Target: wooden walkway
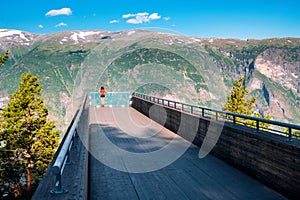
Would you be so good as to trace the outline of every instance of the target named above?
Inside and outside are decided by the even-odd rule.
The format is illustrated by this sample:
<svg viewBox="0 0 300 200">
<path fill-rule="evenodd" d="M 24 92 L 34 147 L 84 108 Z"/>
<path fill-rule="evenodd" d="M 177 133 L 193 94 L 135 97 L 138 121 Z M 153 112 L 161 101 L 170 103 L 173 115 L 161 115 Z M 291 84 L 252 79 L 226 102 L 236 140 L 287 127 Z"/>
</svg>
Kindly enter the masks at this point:
<svg viewBox="0 0 300 200">
<path fill-rule="evenodd" d="M 94 107 L 89 110 L 90 123 L 89 127 L 90 137 L 89 178 L 89 199 L 200 199 L 285 199 L 284 197 L 267 187 L 220 160 L 210 155 L 202 159 L 198 159 L 199 148 L 189 143 L 175 134 L 164 128 L 130 107 L 126 107 L 98 108 Z M 169 155 L 164 151 L 164 147 L 173 142 L 174 144 Z M 161 154 L 159 159 L 147 159 L 151 153 Z M 185 152 L 171 163 L 173 157 L 180 154 L 180 150 L 187 148 Z M 133 155 L 138 155 L 138 159 L 134 159 Z M 153 171 L 150 169 L 158 169 Z"/>
</svg>

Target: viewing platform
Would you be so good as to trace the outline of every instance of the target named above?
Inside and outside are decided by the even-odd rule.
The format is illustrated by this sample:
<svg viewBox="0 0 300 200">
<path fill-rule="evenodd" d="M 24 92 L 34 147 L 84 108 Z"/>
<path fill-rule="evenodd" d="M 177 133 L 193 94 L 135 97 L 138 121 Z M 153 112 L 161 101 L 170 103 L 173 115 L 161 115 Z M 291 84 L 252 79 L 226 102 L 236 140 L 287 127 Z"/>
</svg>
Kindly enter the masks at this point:
<svg viewBox="0 0 300 200">
<path fill-rule="evenodd" d="M 73 134 L 69 152 L 62 164 L 68 160 L 70 164 L 65 166 L 57 173 L 55 182 L 53 167 L 56 166 L 63 150 L 63 144 L 69 142 L 66 135 L 52 163 L 32 199 L 177 199 L 295 199 L 300 193 L 299 175 L 300 151 L 300 144 L 298 140 L 290 140 L 286 137 L 262 132 L 255 132 L 256 129 L 226 123 L 206 117 L 196 115 L 196 109 L 191 113 L 186 112 L 183 104 L 179 110 L 168 102 L 162 102 L 136 96 L 131 97 L 130 93 L 112 94 L 107 95 L 107 106 L 103 107 L 98 106 L 100 102 L 96 93 L 91 93 L 84 102 L 81 110 L 74 119 L 74 133 L 69 133 L 72 128 L 71 126 L 66 134 Z M 61 177 L 61 182 L 57 182 L 57 177 Z M 287 191 L 290 184 L 294 187 Z M 210 135 L 210 128 L 214 134 Z"/>
</svg>

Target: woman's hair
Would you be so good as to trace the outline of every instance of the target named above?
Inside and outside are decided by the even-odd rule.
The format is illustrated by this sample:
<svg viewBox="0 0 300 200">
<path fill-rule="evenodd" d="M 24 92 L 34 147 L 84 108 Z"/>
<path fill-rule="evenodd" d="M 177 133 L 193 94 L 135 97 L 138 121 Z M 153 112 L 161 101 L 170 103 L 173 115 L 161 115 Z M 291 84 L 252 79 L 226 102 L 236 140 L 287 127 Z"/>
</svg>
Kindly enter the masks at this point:
<svg viewBox="0 0 300 200">
<path fill-rule="evenodd" d="M 102 85 L 100 89 L 103 90 L 104 90 L 104 87 Z"/>
</svg>

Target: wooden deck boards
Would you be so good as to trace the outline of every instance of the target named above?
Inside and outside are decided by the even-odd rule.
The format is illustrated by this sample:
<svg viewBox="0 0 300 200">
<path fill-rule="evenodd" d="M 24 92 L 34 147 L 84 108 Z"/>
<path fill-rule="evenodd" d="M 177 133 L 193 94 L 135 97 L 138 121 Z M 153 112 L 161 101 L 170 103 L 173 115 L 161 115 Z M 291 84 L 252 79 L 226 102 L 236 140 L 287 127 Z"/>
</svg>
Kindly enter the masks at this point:
<svg viewBox="0 0 300 200">
<path fill-rule="evenodd" d="M 209 155 L 203 159 L 198 158 L 199 148 L 189 143 L 175 134 L 157 124 L 132 108 L 90 108 L 90 156 L 89 179 L 89 198 L 92 199 L 205 199 L 286 199 L 277 193 L 225 163 L 212 156 Z M 155 171 L 142 173 L 130 173 L 128 169 L 133 167 L 142 168 L 148 165 L 156 166 L 159 160 L 151 162 L 143 160 L 138 161 L 130 160 L 124 156 L 126 152 L 140 154 L 145 154 L 161 150 L 173 140 L 177 141 L 178 149 L 188 145 L 188 150 L 174 162 L 167 166 Z M 107 163 L 113 163 L 115 166 L 122 165 L 123 171 L 119 171 Z M 169 159 L 168 155 L 164 154 L 161 159 Z M 111 144 L 118 146 L 119 148 L 111 148 Z M 102 161 L 106 161 L 107 167 Z M 109 145 L 107 141 L 111 142 Z"/>
</svg>

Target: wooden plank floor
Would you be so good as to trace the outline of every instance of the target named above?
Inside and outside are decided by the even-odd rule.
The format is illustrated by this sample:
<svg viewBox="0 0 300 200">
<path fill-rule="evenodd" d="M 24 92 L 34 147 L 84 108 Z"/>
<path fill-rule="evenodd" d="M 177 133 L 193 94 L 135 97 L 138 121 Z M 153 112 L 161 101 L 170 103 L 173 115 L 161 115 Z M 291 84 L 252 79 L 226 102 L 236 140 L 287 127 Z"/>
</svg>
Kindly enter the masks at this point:
<svg viewBox="0 0 300 200">
<path fill-rule="evenodd" d="M 189 143 L 185 140 L 154 122 L 132 108 L 113 107 L 95 108 L 90 108 L 89 115 L 90 119 L 90 136 L 89 199 L 203 199 L 285 199 L 284 197 L 267 187 L 220 160 L 210 155 L 202 159 L 198 159 L 199 148 Z M 177 155 L 184 148 L 188 149 L 173 162 L 161 168 L 161 164 L 171 162 L 171 158 Z M 172 143 L 174 142 L 169 155 L 163 151 L 166 146 Z M 146 155 L 151 155 L 158 152 L 162 155 L 158 158 L 152 160 Z M 154 171 L 148 169 L 158 169 Z"/>
</svg>

